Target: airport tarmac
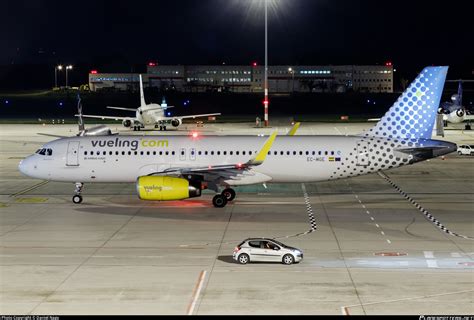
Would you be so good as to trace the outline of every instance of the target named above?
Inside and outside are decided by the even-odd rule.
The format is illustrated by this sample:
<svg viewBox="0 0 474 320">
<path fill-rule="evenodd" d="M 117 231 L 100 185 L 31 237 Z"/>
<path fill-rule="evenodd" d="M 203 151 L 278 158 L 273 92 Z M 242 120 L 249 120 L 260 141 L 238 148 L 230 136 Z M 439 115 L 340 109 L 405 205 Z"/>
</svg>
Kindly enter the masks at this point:
<svg viewBox="0 0 474 320">
<path fill-rule="evenodd" d="M 203 197 L 171 202 L 145 202 L 137 199 L 134 184 L 86 184 L 83 192 L 84 202 L 78 206 L 72 203 L 73 184 L 40 181 L 24 177 L 16 170 L 20 159 L 34 152 L 41 144 L 55 138 L 37 134 L 75 135 L 77 125 L 0 125 L 0 314 L 340 314 L 406 314 L 429 315 L 474 314 L 474 241 L 452 236 L 442 232 L 422 215 L 417 207 L 408 201 L 383 178 L 377 174 L 321 183 L 261 185 L 236 188 L 238 198 L 221 210 L 211 205 L 212 192 L 206 192 Z M 453 232 L 474 238 L 474 157 L 452 155 L 384 172 L 388 177 L 414 200 Z M 259 263 L 240 265 L 232 261 L 232 249 L 247 237 L 271 237 L 304 250 L 304 261 L 294 265 Z M 205 124 L 205 126 L 185 125 L 177 134 L 187 134 L 191 129 L 206 134 L 267 134 L 276 129 L 283 135 L 291 128 L 287 124 L 268 129 L 253 128 L 252 124 Z M 371 123 L 303 123 L 297 134 L 355 134 L 372 127 Z M 474 144 L 474 132 L 447 129 L 445 139 L 461 144 Z M 308 213 L 313 210 L 318 229 L 305 234 L 311 228 Z M 137 132 L 132 134 L 176 134 L 170 132 Z M 112 125 L 112 131 L 129 132 L 119 126 Z"/>
</svg>

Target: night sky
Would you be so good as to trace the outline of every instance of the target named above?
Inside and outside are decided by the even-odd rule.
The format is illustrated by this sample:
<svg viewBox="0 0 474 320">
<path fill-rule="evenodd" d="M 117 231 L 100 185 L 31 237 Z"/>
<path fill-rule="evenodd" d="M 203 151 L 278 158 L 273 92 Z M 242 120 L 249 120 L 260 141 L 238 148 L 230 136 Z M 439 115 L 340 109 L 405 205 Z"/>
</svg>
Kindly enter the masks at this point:
<svg viewBox="0 0 474 320">
<path fill-rule="evenodd" d="M 144 65 L 151 60 L 164 64 L 248 64 L 255 60 L 263 64 L 264 46 L 263 4 L 250 0 L 189 0 L 147 1 L 133 0 L 95 1 L 5 0 L 0 3 L 0 65 L 71 63 L 103 68 L 107 71 L 128 72 L 135 65 Z M 422 1 L 292 0 L 273 0 L 269 17 L 269 63 L 290 65 L 303 64 L 376 64 L 391 60 L 395 66 L 419 70 L 426 65 L 437 64 L 450 65 L 471 74 L 473 67 L 473 24 L 469 1 Z M 273 4 L 279 5 L 276 11 Z"/>
</svg>

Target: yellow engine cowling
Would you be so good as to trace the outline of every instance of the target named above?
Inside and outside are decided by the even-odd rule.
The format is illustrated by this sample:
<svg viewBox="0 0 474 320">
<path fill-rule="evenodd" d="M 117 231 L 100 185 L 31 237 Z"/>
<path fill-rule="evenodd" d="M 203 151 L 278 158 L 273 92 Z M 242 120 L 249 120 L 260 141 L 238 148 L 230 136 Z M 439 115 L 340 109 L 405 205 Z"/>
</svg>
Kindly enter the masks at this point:
<svg viewBox="0 0 474 320">
<path fill-rule="evenodd" d="M 138 197 L 143 200 L 165 201 L 174 200 L 180 200 L 200 196 L 201 192 L 200 183 L 191 185 L 189 181 L 185 179 L 165 176 L 142 176 L 137 179 L 136 185 Z"/>
</svg>

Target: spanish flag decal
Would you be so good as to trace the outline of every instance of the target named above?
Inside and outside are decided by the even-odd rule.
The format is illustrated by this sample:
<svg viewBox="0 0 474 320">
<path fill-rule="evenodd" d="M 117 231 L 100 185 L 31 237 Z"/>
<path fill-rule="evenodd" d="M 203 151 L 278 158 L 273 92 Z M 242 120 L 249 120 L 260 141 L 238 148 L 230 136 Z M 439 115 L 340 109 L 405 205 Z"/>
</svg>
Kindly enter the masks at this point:
<svg viewBox="0 0 474 320">
<path fill-rule="evenodd" d="M 329 157 L 329 161 L 332 162 L 336 161 L 335 160 L 335 157 Z"/>
</svg>

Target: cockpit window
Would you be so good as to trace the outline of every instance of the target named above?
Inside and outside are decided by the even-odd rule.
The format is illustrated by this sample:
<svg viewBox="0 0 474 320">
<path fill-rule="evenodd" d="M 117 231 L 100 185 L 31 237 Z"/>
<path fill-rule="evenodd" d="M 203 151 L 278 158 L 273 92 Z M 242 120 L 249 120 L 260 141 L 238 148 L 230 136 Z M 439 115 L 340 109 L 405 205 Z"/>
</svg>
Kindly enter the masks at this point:
<svg viewBox="0 0 474 320">
<path fill-rule="evenodd" d="M 48 148 L 41 148 L 43 149 L 38 149 L 36 152 L 37 154 L 51 156 L 52 154 L 52 149 Z"/>
</svg>

